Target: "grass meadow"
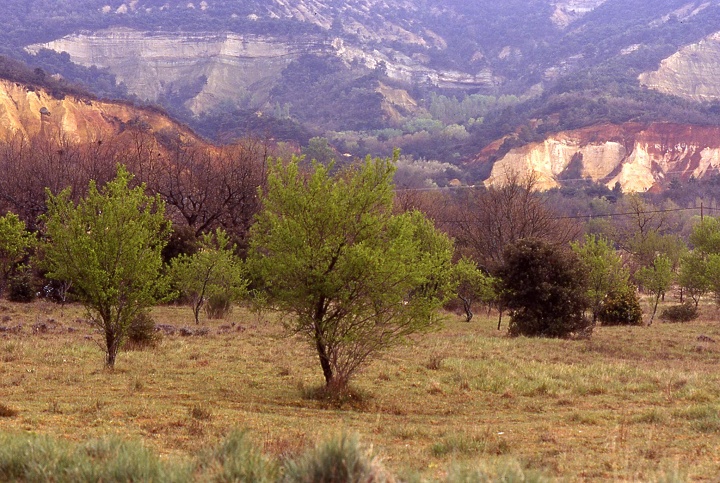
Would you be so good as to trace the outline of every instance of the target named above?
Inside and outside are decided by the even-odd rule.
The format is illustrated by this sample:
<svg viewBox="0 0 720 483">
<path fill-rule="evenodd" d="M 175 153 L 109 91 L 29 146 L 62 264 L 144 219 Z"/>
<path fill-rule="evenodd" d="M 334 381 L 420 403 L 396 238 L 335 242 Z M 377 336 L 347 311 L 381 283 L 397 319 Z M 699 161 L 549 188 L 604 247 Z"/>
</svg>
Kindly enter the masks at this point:
<svg viewBox="0 0 720 483">
<path fill-rule="evenodd" d="M 498 468 L 509 465 L 554 481 L 717 481 L 720 466 L 720 311 L 712 305 L 703 307 L 701 319 L 683 324 L 656 323 L 650 327 L 598 327 L 588 341 L 510 338 L 496 328 L 496 318 L 479 315 L 470 323 L 448 312 L 444 328 L 380 355 L 353 382 L 359 396 L 334 406 L 310 396 L 324 381 L 315 355 L 301 339 L 285 336 L 274 314 L 259 314 L 236 308 L 226 320 L 194 323 L 189 307 L 157 307 L 152 313 L 157 323 L 177 328 L 176 334 L 165 333 L 154 348 L 120 352 L 114 372 L 104 369 L 99 339 L 79 306 L 62 307 L 42 301 L 26 305 L 0 302 L 0 434 L 36 433 L 79 444 L 104 436 L 140 442 L 164 461 L 186 462 L 237 430 L 242 430 L 258 449 L 272 457 L 291 458 L 333 435 L 355 434 L 378 455 L 384 466 L 399 479 L 411 481 L 444 480 L 454 471 L 464 482 L 460 468 Z M 186 326 L 194 335 L 180 334 Z"/>
</svg>

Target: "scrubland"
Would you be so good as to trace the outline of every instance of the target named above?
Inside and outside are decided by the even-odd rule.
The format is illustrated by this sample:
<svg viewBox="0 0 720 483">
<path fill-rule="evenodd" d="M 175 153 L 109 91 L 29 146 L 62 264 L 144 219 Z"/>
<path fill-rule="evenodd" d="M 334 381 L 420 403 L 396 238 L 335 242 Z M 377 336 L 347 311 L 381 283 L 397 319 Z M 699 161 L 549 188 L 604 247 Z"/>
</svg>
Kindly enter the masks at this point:
<svg viewBox="0 0 720 483">
<path fill-rule="evenodd" d="M 331 437 L 355 434 L 391 474 L 404 481 L 446 480 L 475 481 L 462 472 L 481 467 L 494 476 L 511 466 L 521 475 L 542 475 L 550 481 L 652 480 L 659 481 L 714 480 L 720 472 L 720 339 L 719 308 L 704 304 L 699 320 L 682 324 L 656 323 L 649 327 L 597 327 L 589 340 L 510 338 L 496 327 L 496 316 L 478 316 L 469 323 L 448 312 L 443 329 L 413 338 L 409 343 L 384 353 L 354 380 L 353 392 L 342 400 L 328 401 L 313 397 L 324 380 L 313 350 L 298 338 L 285 335 L 276 314 L 235 309 L 226 320 L 194 322 L 189 307 L 159 306 L 151 313 L 162 329 L 154 348 L 128 348 L 120 353 L 114 372 L 106 369 L 99 339 L 80 306 L 43 303 L 17 304 L 1 301 L 0 310 L 0 434 L 19 439 L 28 432 L 48 436 L 60 444 L 83 445 L 96 438 L 138 442 L 165 463 L 195 466 L 194 477 L 203 480 L 199 455 L 223 444 L 237 429 L 256 448 L 276 463 L 295 458 Z"/>
</svg>

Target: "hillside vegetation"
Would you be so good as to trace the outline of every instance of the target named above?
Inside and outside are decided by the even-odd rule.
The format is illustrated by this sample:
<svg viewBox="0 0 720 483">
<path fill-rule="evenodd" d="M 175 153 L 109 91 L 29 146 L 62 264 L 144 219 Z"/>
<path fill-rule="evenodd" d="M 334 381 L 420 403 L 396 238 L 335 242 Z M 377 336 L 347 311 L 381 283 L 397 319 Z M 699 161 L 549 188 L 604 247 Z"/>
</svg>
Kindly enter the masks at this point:
<svg viewBox="0 0 720 483">
<path fill-rule="evenodd" d="M 184 3 L 145 0 L 137 2 L 91 0 L 54 5 L 52 17 L 44 1 L 7 1 L 1 38 L 4 52 L 82 86 L 100 96 L 132 97 L 123 84 L 118 84 L 110 70 L 74 65 L 68 55 L 42 49 L 35 57 L 22 50 L 26 45 L 42 43 L 80 32 L 122 27 L 144 32 L 229 32 L 276 37 L 291 45 L 301 38 L 314 38 L 329 44 L 339 37 L 346 47 L 365 52 L 353 61 L 339 60 L 332 48 L 325 54 L 307 54 L 290 63 L 272 85 L 257 85 L 211 110 L 200 114 L 188 112 L 187 103 L 199 87 L 189 84 L 155 100 L 209 138 L 226 140 L 253 133 L 306 146 L 311 136 L 325 136 L 341 153 L 381 155 L 396 147 L 415 157 L 459 164 L 499 138 L 511 134 L 507 148 L 543 139 L 551 133 L 602 123 L 667 121 L 695 124 L 719 124 L 718 103 L 695 103 L 641 88 L 638 74 L 657 69 L 662 59 L 718 30 L 720 7 L 712 2 L 669 0 L 655 2 L 612 0 L 592 3 L 582 15 L 561 9 L 575 8 L 558 2 L 424 1 L 365 2 L 370 10 L 336 1 L 301 3 L 291 6 L 269 0 L 237 3 L 220 0 Z M 473 75 L 485 80 L 471 85 L 433 80 L 433 75 Z M 405 68 L 429 75 L 408 81 L 397 76 Z M 475 183 L 487 173 L 470 173 L 468 180 Z"/>
</svg>

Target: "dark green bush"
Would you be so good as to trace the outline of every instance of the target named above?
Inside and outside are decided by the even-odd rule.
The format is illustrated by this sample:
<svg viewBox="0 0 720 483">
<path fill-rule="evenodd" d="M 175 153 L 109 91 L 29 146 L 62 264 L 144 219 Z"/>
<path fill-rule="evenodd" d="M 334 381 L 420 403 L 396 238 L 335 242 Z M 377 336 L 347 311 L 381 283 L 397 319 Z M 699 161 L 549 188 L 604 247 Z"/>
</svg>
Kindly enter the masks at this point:
<svg viewBox="0 0 720 483">
<path fill-rule="evenodd" d="M 26 269 L 27 270 L 21 270 L 8 279 L 7 294 L 7 299 L 14 302 L 27 303 L 32 302 L 36 296 L 36 292 L 33 279 L 32 272 Z"/>
<path fill-rule="evenodd" d="M 218 293 L 210 296 L 205 305 L 205 310 L 209 319 L 223 319 L 231 312 L 232 306 L 232 299 L 230 295 L 225 293 Z"/>
<path fill-rule="evenodd" d="M 664 309 L 660 315 L 660 319 L 669 322 L 687 322 L 696 319 L 698 316 L 698 312 L 694 303 L 688 301 L 682 304 L 671 306 Z"/>
<path fill-rule="evenodd" d="M 592 328 L 592 323 L 584 314 L 588 304 L 586 293 L 586 270 L 575 253 L 540 240 L 524 239 L 508 247 L 505 251 L 505 262 L 500 273 L 503 297 L 511 316 L 508 333 L 513 336 L 569 337 L 589 334 Z"/>
<path fill-rule="evenodd" d="M 642 310 L 636 291 L 632 288 L 610 292 L 605 298 L 598 313 L 598 319 L 604 326 L 627 325 L 643 325 Z"/>
<path fill-rule="evenodd" d="M 143 311 L 133 320 L 128 330 L 127 337 L 126 348 L 135 349 L 140 349 L 153 346 L 157 343 L 159 336 L 155 328 L 155 321 L 148 312 Z"/>
</svg>

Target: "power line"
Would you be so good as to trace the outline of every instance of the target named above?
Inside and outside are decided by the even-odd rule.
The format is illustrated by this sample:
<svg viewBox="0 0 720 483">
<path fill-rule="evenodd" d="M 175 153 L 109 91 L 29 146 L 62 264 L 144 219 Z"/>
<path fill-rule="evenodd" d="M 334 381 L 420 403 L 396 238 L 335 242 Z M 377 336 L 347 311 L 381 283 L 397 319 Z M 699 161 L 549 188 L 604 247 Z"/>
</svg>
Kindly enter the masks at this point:
<svg viewBox="0 0 720 483">
<path fill-rule="evenodd" d="M 654 214 L 680 212 L 693 211 L 698 211 L 702 210 L 706 212 L 720 212 L 720 208 L 704 207 L 695 207 L 691 208 L 686 208 L 666 209 L 624 212 L 601 214 L 579 215 L 574 215 L 558 216 L 547 218 L 552 220 L 575 219 L 609 218 L 623 216 L 629 216 L 645 214 Z M 436 220 L 440 223 L 467 223 L 469 220 Z"/>
</svg>

